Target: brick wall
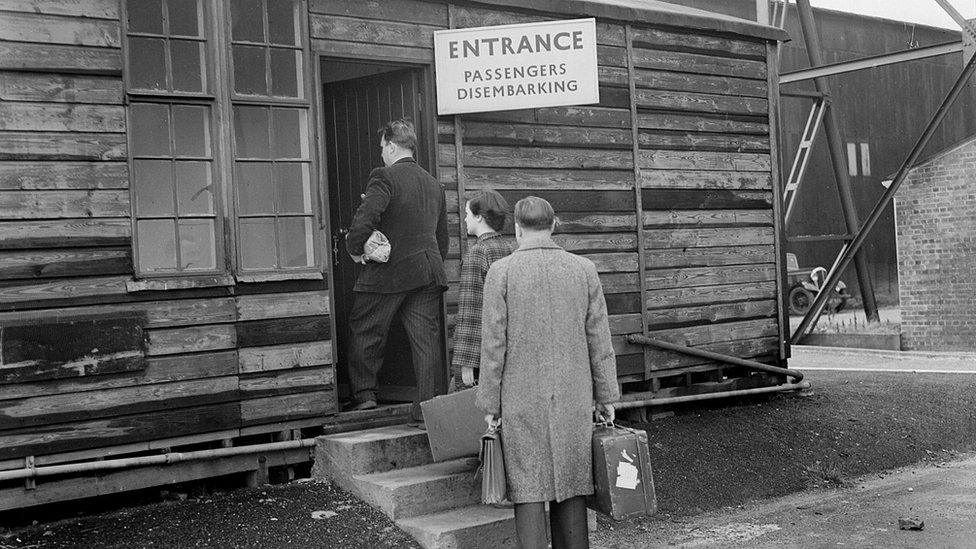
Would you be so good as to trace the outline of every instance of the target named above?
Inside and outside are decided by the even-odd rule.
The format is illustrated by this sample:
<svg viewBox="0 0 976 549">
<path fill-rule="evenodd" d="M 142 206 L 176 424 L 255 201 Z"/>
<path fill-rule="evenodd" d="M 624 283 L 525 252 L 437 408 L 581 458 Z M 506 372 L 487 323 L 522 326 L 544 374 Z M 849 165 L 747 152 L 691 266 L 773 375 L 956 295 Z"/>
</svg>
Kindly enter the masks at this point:
<svg viewBox="0 0 976 549">
<path fill-rule="evenodd" d="M 938 155 L 914 168 L 898 193 L 896 200 L 896 233 L 898 252 L 899 293 L 902 312 L 903 345 L 908 350 L 953 351 L 976 351 L 976 138 Z"/>
</svg>

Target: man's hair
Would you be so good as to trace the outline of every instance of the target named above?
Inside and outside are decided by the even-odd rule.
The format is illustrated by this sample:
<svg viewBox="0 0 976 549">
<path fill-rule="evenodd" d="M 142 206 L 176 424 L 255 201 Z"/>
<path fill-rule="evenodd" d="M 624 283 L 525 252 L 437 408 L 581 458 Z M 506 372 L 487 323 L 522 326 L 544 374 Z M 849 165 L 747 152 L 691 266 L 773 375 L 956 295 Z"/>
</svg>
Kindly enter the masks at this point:
<svg viewBox="0 0 976 549">
<path fill-rule="evenodd" d="M 514 213 L 515 222 L 519 224 L 523 229 L 536 230 L 552 230 L 555 219 L 554 211 L 549 202 L 541 198 L 533 196 L 528 196 L 518 201 L 515 206 Z"/>
<path fill-rule="evenodd" d="M 392 120 L 377 131 L 383 140 L 394 143 L 416 154 L 417 146 L 417 138 L 413 122 L 406 118 L 400 118 L 402 119 Z"/>
<path fill-rule="evenodd" d="M 476 216 L 481 215 L 489 226 L 494 230 L 498 232 L 502 231 L 504 228 L 509 208 L 507 201 L 496 191 L 488 189 L 480 192 L 468 201 L 468 206 L 472 214 Z"/>
</svg>

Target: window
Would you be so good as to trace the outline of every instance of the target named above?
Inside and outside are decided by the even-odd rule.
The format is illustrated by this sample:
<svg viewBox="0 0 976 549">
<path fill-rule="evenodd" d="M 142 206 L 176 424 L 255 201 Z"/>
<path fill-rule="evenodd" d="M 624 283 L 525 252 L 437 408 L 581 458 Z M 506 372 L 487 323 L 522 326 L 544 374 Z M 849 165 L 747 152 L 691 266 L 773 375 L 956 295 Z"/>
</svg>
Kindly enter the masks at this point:
<svg viewBox="0 0 976 549">
<path fill-rule="evenodd" d="M 847 142 L 847 159 L 849 176 L 871 176 L 871 164 L 869 143 L 865 142 Z"/>
<path fill-rule="evenodd" d="M 300 0 L 230 0 L 224 5 L 205 0 L 126 0 L 126 73 L 135 259 L 137 274 L 145 276 L 214 274 L 231 270 L 238 274 L 253 274 L 310 271 L 318 266 L 310 137 L 310 105 L 306 98 L 304 39 Z M 227 68 L 216 64 L 214 51 L 230 50 Z M 230 125 L 229 142 L 214 125 L 220 119 Z M 236 241 L 236 256 L 225 261 L 223 251 Z M 230 14 L 230 25 L 217 24 Z M 221 223 L 226 216 L 234 223 Z"/>
<path fill-rule="evenodd" d="M 307 114 L 303 109 L 236 105 L 234 111 L 236 151 L 235 158 L 235 172 L 241 258 L 241 265 L 244 270 L 277 270 L 312 267 L 314 263 L 313 242 L 313 224 Z"/>
<path fill-rule="evenodd" d="M 130 91 L 135 90 L 170 92 L 202 93 L 208 89 L 205 66 L 205 46 L 203 9 L 200 0 L 127 0 L 128 42 L 128 81 Z"/>
<path fill-rule="evenodd" d="M 870 156 L 869 143 L 860 142 L 861 164 L 861 171 L 862 175 L 867 176 L 871 176 L 871 167 Z"/>
<path fill-rule="evenodd" d="M 304 97 L 303 74 L 303 52 L 301 43 L 300 16 L 295 0 L 235 0 L 231 2 L 232 22 L 232 47 L 235 94 L 242 95 L 279 97 L 300 99 Z"/>
<path fill-rule="evenodd" d="M 134 226 L 135 263 L 138 274 L 199 274 L 217 272 L 222 264 L 218 242 L 219 221 L 214 179 L 215 160 L 213 141 L 214 99 L 210 93 L 204 3 L 200 0 L 129 0 L 126 4 L 127 28 L 127 87 L 129 96 L 128 123 L 131 192 Z"/>
<path fill-rule="evenodd" d="M 306 270 L 315 264 L 309 133 L 309 110 L 304 91 L 304 60 L 299 5 L 293 0 L 236 0 L 231 3 L 231 34 L 233 65 L 233 109 L 235 193 L 239 235 L 238 244 L 239 264 L 242 272 Z"/>
<path fill-rule="evenodd" d="M 210 133 L 210 106 L 203 105 L 132 102 L 129 109 L 134 207 L 138 252 L 137 261 L 141 272 L 168 272 L 213 271 L 217 269 L 216 220 L 212 179 L 213 163 Z"/>
</svg>

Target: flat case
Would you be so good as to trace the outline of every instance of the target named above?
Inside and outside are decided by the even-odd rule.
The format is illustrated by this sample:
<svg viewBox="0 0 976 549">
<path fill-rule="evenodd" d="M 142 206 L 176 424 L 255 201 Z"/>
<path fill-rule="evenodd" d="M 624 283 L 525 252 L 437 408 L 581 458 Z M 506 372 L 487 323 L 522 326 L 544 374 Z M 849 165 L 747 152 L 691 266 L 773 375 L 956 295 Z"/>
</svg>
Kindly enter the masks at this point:
<svg viewBox="0 0 976 549">
<path fill-rule="evenodd" d="M 437 462 L 469 456 L 477 456 L 481 448 L 481 438 L 486 429 L 485 414 L 475 406 L 476 387 L 437 397 L 420 403 L 433 459 Z"/>
<path fill-rule="evenodd" d="M 592 442 L 595 493 L 588 501 L 589 506 L 596 511 L 603 513 L 618 521 L 637 516 L 652 515 L 657 512 L 657 505 L 649 453 L 647 435 L 645 431 L 614 426 L 600 426 L 595 427 Z"/>
</svg>

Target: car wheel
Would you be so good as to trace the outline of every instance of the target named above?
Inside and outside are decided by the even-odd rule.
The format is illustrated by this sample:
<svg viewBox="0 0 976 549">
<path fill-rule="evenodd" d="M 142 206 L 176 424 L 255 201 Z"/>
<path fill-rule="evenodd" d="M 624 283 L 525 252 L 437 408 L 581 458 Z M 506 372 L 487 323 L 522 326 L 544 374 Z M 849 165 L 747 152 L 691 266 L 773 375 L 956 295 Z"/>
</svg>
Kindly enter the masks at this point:
<svg viewBox="0 0 976 549">
<path fill-rule="evenodd" d="M 804 315 L 810 308 L 814 299 L 814 295 L 810 291 L 803 287 L 798 285 L 791 288 L 788 295 L 788 303 L 790 313 L 796 315 Z"/>
</svg>

